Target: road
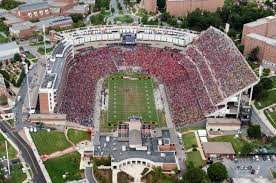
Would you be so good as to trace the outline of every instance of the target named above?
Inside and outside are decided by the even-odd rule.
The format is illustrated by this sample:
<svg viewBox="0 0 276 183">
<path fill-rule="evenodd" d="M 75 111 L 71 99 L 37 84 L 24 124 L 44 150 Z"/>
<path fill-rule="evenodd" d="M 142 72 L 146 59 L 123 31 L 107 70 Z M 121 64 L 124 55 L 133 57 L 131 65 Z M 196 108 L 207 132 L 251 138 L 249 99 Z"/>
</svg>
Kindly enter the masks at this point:
<svg viewBox="0 0 276 183">
<path fill-rule="evenodd" d="M 14 112 L 16 120 L 16 122 L 15 124 L 17 129 L 20 129 L 27 125 L 28 124 L 24 121 L 27 119 L 28 115 L 28 111 L 24 111 L 23 108 L 28 106 L 28 100 L 26 100 L 27 94 L 27 86 L 26 78 L 25 78 L 20 87 L 17 96 L 21 96 L 21 99 L 18 103 L 16 100 L 16 105 L 12 110 L 12 112 Z M 39 59 L 35 64 L 32 70 L 29 70 L 28 77 L 29 81 L 29 85 L 31 85 L 31 83 L 33 80 L 33 78 L 36 78 L 37 80 L 37 76 L 42 76 L 45 70 L 45 66 L 43 66 L 43 63 L 45 63 L 45 57 L 41 55 L 37 52 L 37 49 L 33 47 L 28 45 L 28 42 L 24 41 L 19 44 L 23 47 L 23 48 L 28 50 L 28 51 Z"/>
<path fill-rule="evenodd" d="M 36 183 L 47 183 L 42 172 L 38 163 L 32 150 L 28 144 L 19 136 L 17 132 L 12 130 L 8 124 L 6 122 L 2 121 L 1 125 L 1 129 L 9 136 L 18 147 L 21 152 L 23 157 L 25 161 L 29 164 L 33 174 L 33 182 Z"/>
<path fill-rule="evenodd" d="M 85 169 L 85 173 L 86 179 L 87 179 L 89 183 L 96 183 L 98 182 L 94 179 L 93 170 L 92 172 L 92 167 L 86 167 Z"/>
</svg>

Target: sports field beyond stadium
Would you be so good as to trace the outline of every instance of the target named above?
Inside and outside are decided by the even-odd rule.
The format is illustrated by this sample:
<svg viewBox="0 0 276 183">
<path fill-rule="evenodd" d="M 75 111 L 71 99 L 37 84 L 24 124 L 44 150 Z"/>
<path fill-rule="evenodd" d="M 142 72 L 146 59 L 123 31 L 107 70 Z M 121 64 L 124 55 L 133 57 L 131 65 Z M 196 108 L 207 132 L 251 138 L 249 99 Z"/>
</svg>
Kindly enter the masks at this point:
<svg viewBox="0 0 276 183">
<path fill-rule="evenodd" d="M 121 122 L 126 121 L 133 116 L 137 116 L 141 117 L 143 122 L 147 122 L 152 123 L 158 125 L 159 121 L 158 113 L 156 109 L 153 91 L 154 89 L 154 83 L 152 78 L 148 76 L 140 74 L 124 74 L 115 74 L 111 75 L 108 79 L 109 98 L 108 105 L 108 112 L 107 116 L 108 126 L 113 126 L 117 122 Z"/>
</svg>

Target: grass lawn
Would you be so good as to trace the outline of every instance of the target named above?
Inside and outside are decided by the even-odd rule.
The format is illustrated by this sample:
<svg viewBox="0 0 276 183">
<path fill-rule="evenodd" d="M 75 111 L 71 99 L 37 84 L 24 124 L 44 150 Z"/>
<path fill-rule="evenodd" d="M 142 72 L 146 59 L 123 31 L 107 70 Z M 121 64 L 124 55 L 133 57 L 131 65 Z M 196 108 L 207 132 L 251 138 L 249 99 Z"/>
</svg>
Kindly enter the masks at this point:
<svg viewBox="0 0 276 183">
<path fill-rule="evenodd" d="M 276 129 L 276 111 L 272 112 L 270 112 L 264 111 L 264 115 L 265 114 L 267 118 L 275 129 Z"/>
<path fill-rule="evenodd" d="M 36 146 L 38 150 L 39 154 L 49 154 L 54 153 L 54 152 L 63 150 L 71 146 L 71 145 L 67 140 L 63 132 L 52 132 L 40 131 L 42 132 L 31 133 L 31 135 Z"/>
<path fill-rule="evenodd" d="M 32 59 L 37 58 L 35 56 L 30 53 L 26 53 L 26 57 L 29 59 Z"/>
<path fill-rule="evenodd" d="M 125 15 L 123 16 L 117 17 L 113 20 L 116 22 L 120 21 L 122 23 L 133 23 L 134 20 L 133 20 L 131 16 L 127 15 Z"/>
<path fill-rule="evenodd" d="M 42 55 L 44 55 L 45 51 L 44 52 L 44 47 L 40 47 L 36 50 Z M 53 48 L 52 47 L 50 48 L 46 48 L 46 54 L 48 54 L 52 52 Z"/>
<path fill-rule="evenodd" d="M 107 116 L 108 122 L 107 126 L 111 127 L 114 126 L 114 123 L 125 121 L 127 121 L 129 117 L 136 116 L 142 117 L 142 121 L 151 123 L 160 126 L 158 114 L 155 107 L 155 102 L 153 92 L 154 87 L 152 78 L 141 74 L 117 74 L 113 74 L 107 79 L 109 91 L 109 100 L 108 111 Z"/>
<path fill-rule="evenodd" d="M 11 119 L 7 120 L 8 124 L 13 128 L 15 125 L 14 119 Z"/>
<path fill-rule="evenodd" d="M 189 127 L 181 129 L 182 132 L 186 132 L 192 130 L 205 130 L 205 128 L 201 127 Z"/>
<path fill-rule="evenodd" d="M 12 178 L 11 182 L 14 183 L 22 183 L 25 179 L 26 181 L 27 175 L 22 172 L 22 167 L 23 167 L 21 163 L 20 163 L 13 165 L 11 168 L 11 174 Z"/>
<path fill-rule="evenodd" d="M 272 88 L 276 88 L 276 76 L 273 76 L 272 79 Z"/>
<path fill-rule="evenodd" d="M 207 139 L 212 142 L 230 142 L 232 145 L 236 153 L 236 154 L 240 154 L 239 153 L 246 142 L 246 141 L 239 139 L 236 138 L 232 135 L 224 135 L 226 136 L 221 136 Z"/>
<path fill-rule="evenodd" d="M 35 58 L 31 60 L 31 62 L 36 63 L 38 60 L 38 58 Z"/>
<path fill-rule="evenodd" d="M 80 180 L 81 178 L 81 173 L 79 169 L 80 163 L 80 155 L 78 152 L 74 152 L 56 158 L 50 159 L 44 162 L 46 168 L 53 183 L 63 183 L 67 181 L 76 180 Z M 62 175 L 66 174 L 64 173 L 68 173 L 66 179 L 63 179 Z"/>
<path fill-rule="evenodd" d="M 191 161 L 194 165 L 196 167 L 201 167 L 204 163 L 203 159 L 202 159 L 199 151 L 192 151 L 190 152 L 189 152 L 185 155 L 187 155 L 186 164 Z"/>
<path fill-rule="evenodd" d="M 5 140 L 6 140 L 4 136 L 1 133 L 0 135 L 0 157 L 6 156 L 6 151 Z M 8 149 L 9 159 L 11 160 L 16 158 L 17 153 L 16 149 L 14 149 L 12 145 L 8 143 Z"/>
<path fill-rule="evenodd" d="M 136 14 L 134 15 L 141 17 L 142 17 L 147 14 L 146 10 L 141 8 L 140 8 Z"/>
<path fill-rule="evenodd" d="M 91 138 L 87 131 L 82 131 L 73 129 L 69 129 L 67 133 L 67 135 L 70 141 L 71 141 L 75 144 L 76 144 L 83 140 L 90 140 Z"/>
<path fill-rule="evenodd" d="M 5 43 L 9 42 L 9 39 L 1 34 L 0 35 L 0 43 Z"/>
<path fill-rule="evenodd" d="M 260 99 L 255 101 L 255 105 L 257 109 L 261 109 L 268 106 L 273 104 L 276 103 L 276 90 L 272 90 L 267 92 L 267 96 L 264 97 Z"/>
<path fill-rule="evenodd" d="M 186 150 L 187 150 L 191 148 L 192 148 L 193 143 L 194 144 L 197 145 L 197 143 L 195 135 L 193 132 L 189 132 L 191 133 L 183 134 L 182 136 L 182 140 Z"/>
</svg>

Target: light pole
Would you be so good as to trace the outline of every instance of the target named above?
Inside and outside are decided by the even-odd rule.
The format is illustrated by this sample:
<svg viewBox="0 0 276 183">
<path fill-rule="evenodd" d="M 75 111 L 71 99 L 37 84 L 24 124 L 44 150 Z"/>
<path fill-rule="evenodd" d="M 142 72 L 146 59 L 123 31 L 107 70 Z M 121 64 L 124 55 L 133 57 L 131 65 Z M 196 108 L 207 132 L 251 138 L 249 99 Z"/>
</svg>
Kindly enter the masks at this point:
<svg viewBox="0 0 276 183">
<path fill-rule="evenodd" d="M 29 110 L 29 114 L 31 114 L 31 105 L 30 101 L 29 86 L 28 71 L 28 64 L 25 62 L 23 62 L 25 74 L 26 74 L 27 88 L 28 100 Z"/>
<path fill-rule="evenodd" d="M 8 149 L 7 145 L 8 147 L 7 142 L 5 139 L 6 153 L 7 158 L 6 156 L 7 159 L 7 162 L 9 177 L 11 173 L 10 172 L 10 165 L 9 160 Z"/>
</svg>

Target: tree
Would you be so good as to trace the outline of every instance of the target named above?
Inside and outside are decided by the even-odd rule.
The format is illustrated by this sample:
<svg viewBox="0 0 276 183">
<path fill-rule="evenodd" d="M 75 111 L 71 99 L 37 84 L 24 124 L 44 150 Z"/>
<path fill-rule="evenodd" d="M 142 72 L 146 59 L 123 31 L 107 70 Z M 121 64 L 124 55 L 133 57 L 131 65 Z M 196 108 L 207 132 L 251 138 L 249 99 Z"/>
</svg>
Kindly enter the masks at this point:
<svg viewBox="0 0 276 183">
<path fill-rule="evenodd" d="M 210 181 L 205 171 L 201 169 L 194 166 L 192 162 L 189 162 L 187 166 L 187 170 L 184 172 L 183 177 L 183 182 L 188 183 L 210 183 Z"/>
<path fill-rule="evenodd" d="M 74 13 L 76 14 L 71 14 L 70 16 L 72 19 L 74 23 L 78 23 L 79 21 L 83 21 L 83 15 L 82 14 Z"/>
<path fill-rule="evenodd" d="M 14 56 L 13 60 L 16 62 L 16 61 L 20 61 L 21 63 L 22 59 L 19 53 L 16 53 Z"/>
<path fill-rule="evenodd" d="M 255 47 L 255 49 L 254 47 L 248 55 L 248 60 L 253 62 L 258 61 L 258 57 L 257 57 L 259 53 L 259 49 L 260 51 L 259 47 Z"/>
<path fill-rule="evenodd" d="M 157 5 L 159 10 L 165 10 L 166 2 L 166 0 L 157 0 Z"/>
<path fill-rule="evenodd" d="M 8 72 L 5 70 L 0 70 L 0 74 L 2 74 L 4 78 L 8 81 L 10 80 L 10 76 Z"/>
<path fill-rule="evenodd" d="M 241 150 L 241 156 L 246 156 L 250 154 L 253 150 L 253 148 L 252 144 L 251 144 L 247 142 L 247 143 L 244 144 Z"/>
<path fill-rule="evenodd" d="M 272 89 L 273 85 L 272 80 L 271 78 L 262 78 L 260 82 L 261 82 L 264 89 L 267 90 Z"/>
<path fill-rule="evenodd" d="M 272 137 L 271 137 L 269 141 L 272 145 L 273 146 L 275 147 L 276 145 L 276 136 Z"/>
<path fill-rule="evenodd" d="M 213 181 L 216 181 L 221 182 L 227 178 L 228 177 L 228 173 L 226 168 L 222 163 L 218 162 L 215 163 L 210 165 L 210 166 L 207 170 L 208 177 Z"/>
<path fill-rule="evenodd" d="M 250 138 L 256 139 L 260 139 L 261 137 L 261 130 L 259 125 L 252 125 L 254 126 L 250 126 L 247 130 L 247 133 Z"/>
<path fill-rule="evenodd" d="M 23 2 L 19 2 L 14 0 L 2 0 L 0 6 L 1 8 L 9 10 L 13 9 L 22 4 L 25 4 Z"/>
</svg>

